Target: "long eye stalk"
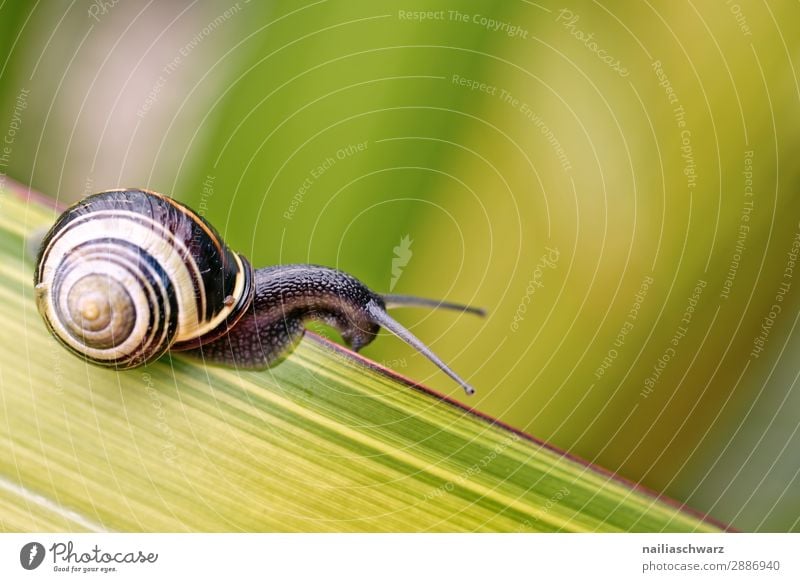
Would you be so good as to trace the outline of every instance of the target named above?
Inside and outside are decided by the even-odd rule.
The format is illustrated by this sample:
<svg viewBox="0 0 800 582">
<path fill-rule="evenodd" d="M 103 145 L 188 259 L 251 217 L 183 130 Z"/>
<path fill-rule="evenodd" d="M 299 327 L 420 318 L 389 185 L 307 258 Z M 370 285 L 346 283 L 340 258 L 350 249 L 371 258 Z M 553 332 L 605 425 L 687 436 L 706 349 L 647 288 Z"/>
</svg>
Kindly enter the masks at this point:
<svg viewBox="0 0 800 582">
<path fill-rule="evenodd" d="M 475 389 L 458 375 L 448 366 L 420 340 L 390 316 L 376 302 L 369 302 L 366 308 L 372 319 L 377 323 L 413 347 L 436 365 L 462 387 L 467 395 L 475 394 Z M 438 303 L 434 301 L 420 298 L 404 296 L 384 296 L 388 307 L 406 305 L 440 307 L 483 315 L 484 311 L 479 309 L 457 304 L 447 303 Z"/>
</svg>

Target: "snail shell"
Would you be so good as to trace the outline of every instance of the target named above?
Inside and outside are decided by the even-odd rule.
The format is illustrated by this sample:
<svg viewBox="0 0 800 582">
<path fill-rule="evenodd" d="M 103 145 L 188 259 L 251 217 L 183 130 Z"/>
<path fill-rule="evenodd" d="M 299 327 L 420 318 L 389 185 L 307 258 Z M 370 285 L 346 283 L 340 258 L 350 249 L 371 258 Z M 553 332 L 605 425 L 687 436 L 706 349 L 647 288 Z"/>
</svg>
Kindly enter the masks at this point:
<svg viewBox="0 0 800 582">
<path fill-rule="evenodd" d="M 135 367 L 155 359 L 168 350 L 188 349 L 222 336 L 239 320 L 253 300 L 253 269 L 246 259 L 228 249 L 216 231 L 200 216 L 182 204 L 156 193 L 140 190 L 115 190 L 89 196 L 66 211 L 46 235 L 41 246 L 34 279 L 38 309 L 54 336 L 73 352 L 96 364 L 121 368 Z"/>
</svg>

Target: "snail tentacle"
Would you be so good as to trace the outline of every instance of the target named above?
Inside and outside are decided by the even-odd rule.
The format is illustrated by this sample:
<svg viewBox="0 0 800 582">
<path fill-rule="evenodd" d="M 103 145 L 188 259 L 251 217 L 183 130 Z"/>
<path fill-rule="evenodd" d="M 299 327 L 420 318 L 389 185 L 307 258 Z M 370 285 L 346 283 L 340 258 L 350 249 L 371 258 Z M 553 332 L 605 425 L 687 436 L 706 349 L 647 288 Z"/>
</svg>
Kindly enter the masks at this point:
<svg viewBox="0 0 800 582">
<path fill-rule="evenodd" d="M 415 296 L 392 294 L 381 294 L 387 309 L 391 309 L 399 307 L 424 307 L 436 309 L 443 309 L 468 313 L 483 317 L 487 314 L 485 309 L 463 304 L 437 300 Z"/>
</svg>

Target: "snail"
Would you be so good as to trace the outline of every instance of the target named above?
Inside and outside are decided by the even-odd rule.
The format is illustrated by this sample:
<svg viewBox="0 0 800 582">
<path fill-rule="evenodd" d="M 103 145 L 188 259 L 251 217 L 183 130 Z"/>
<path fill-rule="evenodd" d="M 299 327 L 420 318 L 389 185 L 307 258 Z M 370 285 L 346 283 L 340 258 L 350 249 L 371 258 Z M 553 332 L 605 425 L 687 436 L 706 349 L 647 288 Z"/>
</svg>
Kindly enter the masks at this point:
<svg viewBox="0 0 800 582">
<path fill-rule="evenodd" d="M 247 259 L 229 249 L 212 226 L 190 208 L 162 194 L 138 189 L 123 189 L 90 195 L 66 210 L 46 234 L 39 249 L 34 278 L 36 305 L 50 331 L 66 348 L 87 361 L 102 366 L 126 369 L 150 363 L 168 351 L 183 351 L 213 363 L 249 369 L 264 369 L 285 359 L 304 336 L 306 319 L 318 320 L 337 329 L 348 346 L 357 351 L 371 343 L 382 326 L 419 351 L 472 395 L 475 390 L 454 372 L 423 343 L 387 313 L 387 308 L 406 306 L 436 307 L 483 315 L 483 309 L 411 296 L 377 294 L 348 273 L 322 266 L 299 264 L 254 269 Z"/>
</svg>

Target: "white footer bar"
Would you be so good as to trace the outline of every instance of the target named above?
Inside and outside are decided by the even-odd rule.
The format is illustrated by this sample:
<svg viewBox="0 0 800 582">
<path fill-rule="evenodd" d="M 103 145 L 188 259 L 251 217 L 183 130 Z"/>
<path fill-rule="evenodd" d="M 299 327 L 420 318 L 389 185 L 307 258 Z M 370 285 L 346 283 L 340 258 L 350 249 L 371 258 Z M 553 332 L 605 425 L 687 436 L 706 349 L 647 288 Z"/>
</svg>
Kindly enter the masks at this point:
<svg viewBox="0 0 800 582">
<path fill-rule="evenodd" d="M 582 579 L 645 580 L 800 580 L 800 534 L 336 534 L 1 534 L 0 539 L 0 580 L 185 580 L 190 578 L 240 580 L 345 580 L 349 582 L 449 580 L 486 582 L 506 577 L 512 580 Z"/>
</svg>

